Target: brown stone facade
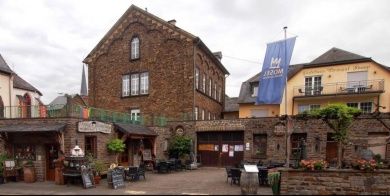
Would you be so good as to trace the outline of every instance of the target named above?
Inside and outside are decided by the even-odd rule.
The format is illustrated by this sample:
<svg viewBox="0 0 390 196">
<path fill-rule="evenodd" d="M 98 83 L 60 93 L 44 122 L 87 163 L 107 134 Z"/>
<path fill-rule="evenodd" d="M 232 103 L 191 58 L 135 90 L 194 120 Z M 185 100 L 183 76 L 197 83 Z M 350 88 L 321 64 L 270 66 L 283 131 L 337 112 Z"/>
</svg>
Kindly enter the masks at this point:
<svg viewBox="0 0 390 196">
<path fill-rule="evenodd" d="M 356 170 L 346 170 L 341 170 L 308 171 L 296 170 L 281 170 L 281 194 L 284 195 L 370 195 L 375 194 L 382 195 L 386 195 L 390 194 L 390 170 L 380 170 L 373 172 L 367 172 Z"/>
<path fill-rule="evenodd" d="M 184 129 L 184 134 L 191 137 L 196 141 L 198 132 L 217 131 L 223 132 L 228 131 L 244 131 L 244 144 L 249 143 L 249 150 L 244 150 L 244 160 L 268 162 L 268 161 L 281 162 L 285 162 L 286 156 L 286 138 L 285 134 L 286 130 L 284 123 L 281 119 L 274 117 L 266 117 L 264 118 L 224 120 L 204 121 L 169 122 L 167 128 L 171 131 L 172 135 L 176 134 L 175 130 L 180 127 Z M 350 144 L 345 146 L 344 150 L 344 157 L 346 161 L 350 161 L 359 157 L 359 150 L 372 147 L 369 143 L 370 138 L 376 139 L 373 135 L 385 137 L 389 137 L 389 129 L 387 128 L 390 124 L 390 114 L 383 114 L 379 120 L 372 116 L 368 115 L 356 118 L 349 129 Z M 305 135 L 307 159 L 327 159 L 327 147 L 330 142 L 330 135 L 333 131 L 322 119 L 304 119 L 294 118 L 293 123 L 293 132 L 291 138 L 295 135 Z M 262 157 L 258 157 L 253 147 L 254 140 L 254 136 L 259 134 L 266 135 L 266 156 Z M 386 155 L 383 159 L 390 159 L 390 156 Z M 382 146 L 387 144 L 381 144 Z"/>
<path fill-rule="evenodd" d="M 223 100 L 219 102 L 212 98 L 195 90 L 195 66 L 197 66 L 217 83 L 223 96 L 225 89 L 225 71 L 222 65 L 205 46 L 199 43 L 199 39 L 175 26 L 160 19 L 132 5 L 128 10 L 87 57 L 84 61 L 88 66 L 89 95 L 88 100 L 90 106 L 123 112 L 128 112 L 132 109 L 140 109 L 141 116 L 150 121 L 154 116 L 163 116 L 172 119 L 192 119 L 195 105 L 200 106 L 219 117 L 223 109 Z M 149 76 L 149 90 L 147 94 L 122 97 L 122 76 L 130 74 L 148 72 Z M 135 59 L 130 59 L 131 49 L 131 40 L 138 36 L 140 45 L 139 58 Z"/>
</svg>

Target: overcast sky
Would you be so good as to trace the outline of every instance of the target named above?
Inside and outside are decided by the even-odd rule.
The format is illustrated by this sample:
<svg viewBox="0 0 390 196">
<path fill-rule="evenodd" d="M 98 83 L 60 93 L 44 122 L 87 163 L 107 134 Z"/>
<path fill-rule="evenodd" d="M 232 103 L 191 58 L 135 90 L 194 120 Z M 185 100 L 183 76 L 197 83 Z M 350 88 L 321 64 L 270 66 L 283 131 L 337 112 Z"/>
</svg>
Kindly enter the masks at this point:
<svg viewBox="0 0 390 196">
<path fill-rule="evenodd" d="M 165 20 L 177 19 L 177 26 L 201 38 L 212 51 L 222 51 L 223 57 L 222 62 L 232 75 L 227 77 L 226 91 L 229 96 L 238 96 L 241 83 L 261 70 L 267 42 L 283 39 L 283 27 L 288 25 L 288 36 L 298 36 L 292 58 L 291 64 L 308 62 L 333 47 L 339 48 L 372 58 L 382 64 L 390 66 L 390 1 L 352 0 L 295 1 L 291 0 L 271 0 L 267 1 L 251 0 L 205 0 L 201 1 L 175 0 L 0 0 L 0 52 L 12 69 L 43 93 L 42 99 L 47 105 L 60 93 L 74 94 L 80 92 L 82 61 L 86 56 L 127 9 L 132 3 L 142 8 L 147 7 L 149 12 Z"/>
</svg>

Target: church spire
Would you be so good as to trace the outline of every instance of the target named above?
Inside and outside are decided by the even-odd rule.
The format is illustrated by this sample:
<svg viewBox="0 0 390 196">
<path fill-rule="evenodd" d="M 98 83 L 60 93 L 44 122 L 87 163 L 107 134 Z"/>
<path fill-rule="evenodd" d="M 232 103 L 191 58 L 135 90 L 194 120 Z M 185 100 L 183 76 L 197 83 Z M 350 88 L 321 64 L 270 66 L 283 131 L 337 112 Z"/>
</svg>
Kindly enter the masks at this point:
<svg viewBox="0 0 390 196">
<path fill-rule="evenodd" d="M 82 75 L 81 88 L 80 92 L 80 96 L 88 96 L 87 86 L 85 74 L 84 66 L 83 64 Z"/>
</svg>

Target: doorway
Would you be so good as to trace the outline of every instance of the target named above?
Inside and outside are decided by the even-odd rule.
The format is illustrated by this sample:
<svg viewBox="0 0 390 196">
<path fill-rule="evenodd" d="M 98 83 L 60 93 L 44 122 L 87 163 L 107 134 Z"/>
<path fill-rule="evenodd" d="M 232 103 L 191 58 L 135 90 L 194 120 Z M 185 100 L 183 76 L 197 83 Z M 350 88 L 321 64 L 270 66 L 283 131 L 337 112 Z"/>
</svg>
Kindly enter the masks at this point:
<svg viewBox="0 0 390 196">
<path fill-rule="evenodd" d="M 54 181 L 55 179 L 55 165 L 54 160 L 58 159 L 58 145 L 54 144 L 47 144 L 46 146 L 45 144 L 46 158 L 46 180 L 49 181 Z"/>
</svg>

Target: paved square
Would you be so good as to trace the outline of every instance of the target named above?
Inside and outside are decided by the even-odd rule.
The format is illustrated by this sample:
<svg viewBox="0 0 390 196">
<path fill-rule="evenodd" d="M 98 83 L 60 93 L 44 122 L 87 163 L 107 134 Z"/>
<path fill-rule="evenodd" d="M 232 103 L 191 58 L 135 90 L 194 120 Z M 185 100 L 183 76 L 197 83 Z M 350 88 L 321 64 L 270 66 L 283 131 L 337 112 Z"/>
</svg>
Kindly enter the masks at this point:
<svg viewBox="0 0 390 196">
<path fill-rule="evenodd" d="M 55 185 L 54 182 L 38 182 L 30 184 L 22 182 L 12 182 L 0 185 L 0 194 L 21 194 L 36 195 L 59 194 L 131 194 L 181 194 L 190 195 L 194 194 L 199 195 L 199 194 L 226 195 L 234 195 L 241 194 L 240 187 L 226 182 L 225 168 L 210 168 L 204 167 L 196 170 L 176 172 L 172 172 L 167 174 L 158 174 L 150 172 L 146 173 L 146 180 L 141 179 L 136 182 L 127 182 L 125 188 L 114 190 L 108 187 L 107 182 L 104 178 L 96 188 L 88 189 L 84 189 L 80 186 L 72 185 L 68 186 L 64 185 Z M 259 187 L 258 194 L 263 195 L 269 195 L 273 193 L 269 187 Z"/>
</svg>

